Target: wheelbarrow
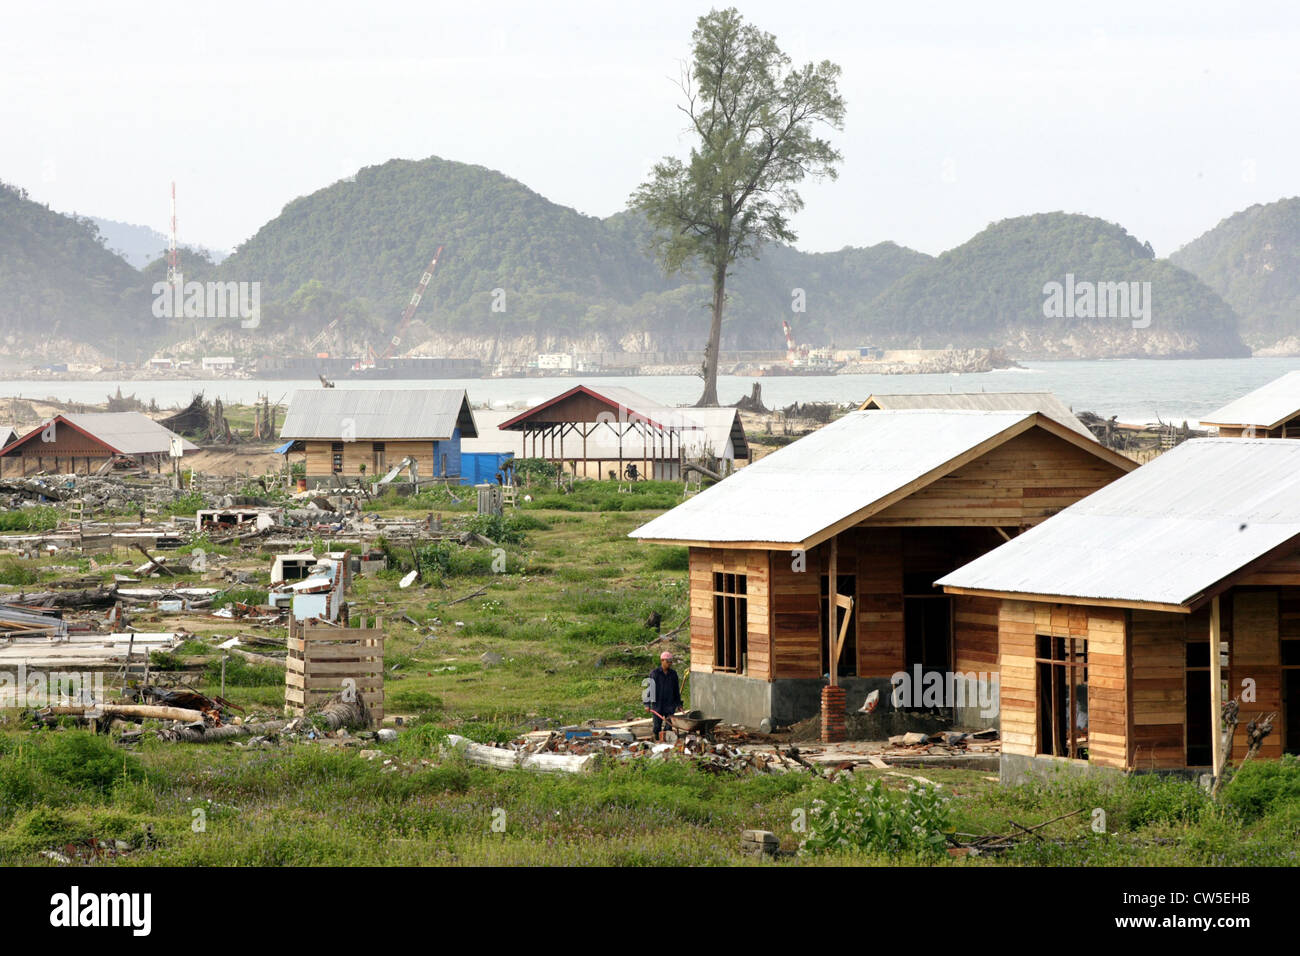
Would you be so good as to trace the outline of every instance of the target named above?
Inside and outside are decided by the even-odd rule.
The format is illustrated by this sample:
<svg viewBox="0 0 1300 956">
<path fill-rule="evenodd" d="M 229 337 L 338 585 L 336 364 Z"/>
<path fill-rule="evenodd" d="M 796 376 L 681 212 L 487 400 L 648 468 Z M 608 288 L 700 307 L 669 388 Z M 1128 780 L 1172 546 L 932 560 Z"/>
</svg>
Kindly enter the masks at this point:
<svg viewBox="0 0 1300 956">
<path fill-rule="evenodd" d="M 715 728 L 721 722 L 723 718 L 706 718 L 689 714 L 677 714 L 671 716 L 670 722 L 673 729 L 677 734 L 688 733 L 696 733 L 711 739 Z"/>
</svg>

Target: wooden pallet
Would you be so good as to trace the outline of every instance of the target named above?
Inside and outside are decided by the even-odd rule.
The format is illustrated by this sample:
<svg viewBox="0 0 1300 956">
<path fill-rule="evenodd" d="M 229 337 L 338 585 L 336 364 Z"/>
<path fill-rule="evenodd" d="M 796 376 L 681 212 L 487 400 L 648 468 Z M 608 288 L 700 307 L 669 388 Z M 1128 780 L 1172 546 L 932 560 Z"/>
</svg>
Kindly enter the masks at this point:
<svg viewBox="0 0 1300 956">
<path fill-rule="evenodd" d="M 359 694 L 369 708 L 374 725 L 381 723 L 384 715 L 384 695 L 383 684 L 384 636 L 381 618 L 375 618 L 368 628 L 363 617 L 355 622 L 358 626 L 331 625 L 319 622 L 299 622 L 291 619 L 287 641 L 285 706 L 288 713 L 297 717 L 317 708 L 341 692 Z"/>
</svg>

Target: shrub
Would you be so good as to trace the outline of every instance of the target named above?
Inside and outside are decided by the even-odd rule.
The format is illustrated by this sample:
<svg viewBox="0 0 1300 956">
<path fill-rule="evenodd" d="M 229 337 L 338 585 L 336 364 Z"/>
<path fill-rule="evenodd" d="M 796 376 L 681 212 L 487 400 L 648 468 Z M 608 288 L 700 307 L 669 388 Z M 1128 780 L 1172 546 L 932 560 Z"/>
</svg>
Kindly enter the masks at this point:
<svg viewBox="0 0 1300 956">
<path fill-rule="evenodd" d="M 231 656 L 225 662 L 225 682 L 227 686 L 239 686 L 246 687 L 283 685 L 285 681 L 285 669 L 272 665 L 258 664 L 237 656 Z M 219 685 L 222 677 L 222 664 L 220 659 L 209 661 L 204 672 L 204 679 L 207 683 Z"/>
<path fill-rule="evenodd" d="M 834 783 L 824 791 L 823 798 L 814 801 L 808 818 L 809 836 L 800 843 L 800 851 L 811 854 L 848 851 L 863 851 L 890 855 L 905 854 L 936 857 L 945 853 L 945 832 L 950 828 L 948 801 L 937 789 L 910 784 L 905 794 L 890 793 L 878 778 L 864 785 L 859 779 L 850 778 Z"/>
<path fill-rule="evenodd" d="M 649 568 L 654 570 L 675 571 L 689 571 L 689 549 L 685 547 L 668 547 L 656 547 L 651 553 L 647 562 Z"/>
<path fill-rule="evenodd" d="M 0 584 L 20 586 L 35 584 L 39 579 L 37 573 L 29 566 L 11 558 L 0 559 Z"/>
<path fill-rule="evenodd" d="M 1143 773 L 1126 780 L 1121 795 L 1124 822 L 1133 830 L 1152 825 L 1184 825 L 1196 823 L 1209 801 L 1208 795 L 1195 782 Z"/>
<path fill-rule="evenodd" d="M 1259 818 L 1279 808 L 1283 804 L 1300 799 L 1300 759 L 1293 755 L 1285 755 L 1279 760 L 1258 760 L 1247 763 L 1235 772 L 1223 790 L 1223 804 L 1242 820 L 1248 822 Z"/>
<path fill-rule="evenodd" d="M 18 508 L 0 512 L 0 531 L 45 531 L 54 529 L 59 524 L 59 514 L 56 508 L 49 506 L 37 506 L 28 508 Z"/>
</svg>

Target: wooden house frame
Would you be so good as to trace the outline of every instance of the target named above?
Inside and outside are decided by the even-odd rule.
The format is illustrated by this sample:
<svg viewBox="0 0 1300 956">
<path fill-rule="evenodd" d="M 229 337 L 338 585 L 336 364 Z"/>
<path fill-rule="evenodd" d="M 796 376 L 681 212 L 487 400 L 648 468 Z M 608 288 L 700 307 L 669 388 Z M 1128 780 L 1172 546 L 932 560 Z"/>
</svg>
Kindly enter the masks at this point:
<svg viewBox="0 0 1300 956">
<path fill-rule="evenodd" d="M 1010 543 L 939 580 L 953 597 L 995 601 L 1001 700 L 1002 776 L 1006 783 L 1053 770 L 1208 773 L 1227 756 L 1216 728 L 1223 701 L 1239 697 L 1239 722 L 1231 743 L 1231 763 L 1239 764 L 1247 749 L 1246 728 L 1252 719 L 1275 715 L 1258 756 L 1268 758 L 1300 749 L 1300 443 L 1214 439 L 1188 442 Z M 1083 657 L 1080 669 L 1065 695 L 1055 659 L 1072 652 Z"/>
<path fill-rule="evenodd" d="M 822 688 L 831 682 L 844 688 L 849 711 L 858 709 L 872 691 L 880 691 L 879 717 L 887 730 L 905 729 L 913 711 L 926 710 L 931 720 L 981 728 L 993 723 L 975 702 L 997 682 L 997 601 L 982 597 L 949 598 L 932 585 L 936 579 L 1127 473 L 1136 464 L 1036 411 L 922 411 L 857 411 L 760 460 L 631 533 L 640 540 L 689 546 L 692 707 L 746 726 L 791 724 L 819 713 Z M 987 686 L 971 689 L 972 700 L 932 707 L 893 706 L 893 679 L 920 666 L 923 674 L 974 674 Z M 839 608 L 830 612 L 831 580 Z"/>
</svg>

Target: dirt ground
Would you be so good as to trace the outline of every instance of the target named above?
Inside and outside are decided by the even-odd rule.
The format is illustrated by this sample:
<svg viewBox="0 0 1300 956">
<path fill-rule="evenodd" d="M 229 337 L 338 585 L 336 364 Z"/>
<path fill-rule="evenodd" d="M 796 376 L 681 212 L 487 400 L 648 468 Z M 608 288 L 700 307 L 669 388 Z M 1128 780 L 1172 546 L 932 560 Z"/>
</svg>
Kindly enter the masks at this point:
<svg viewBox="0 0 1300 956">
<path fill-rule="evenodd" d="M 231 446 L 216 447 L 210 446 L 202 447 L 200 451 L 187 454 L 183 460 L 184 467 L 189 468 L 200 474 L 225 476 L 244 475 L 263 475 L 269 472 L 278 472 L 283 469 L 285 461 L 284 456 L 275 454 L 273 449 L 280 443 L 248 443 Z"/>
</svg>

